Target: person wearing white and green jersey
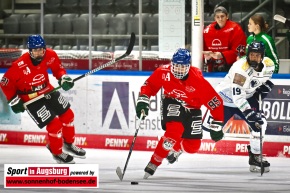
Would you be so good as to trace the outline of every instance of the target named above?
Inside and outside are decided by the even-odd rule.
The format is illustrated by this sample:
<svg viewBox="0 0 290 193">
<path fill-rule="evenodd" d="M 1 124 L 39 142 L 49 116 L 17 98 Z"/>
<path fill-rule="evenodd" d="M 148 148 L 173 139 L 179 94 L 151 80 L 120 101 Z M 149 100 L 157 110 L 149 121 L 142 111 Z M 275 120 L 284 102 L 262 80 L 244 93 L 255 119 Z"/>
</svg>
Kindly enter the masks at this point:
<svg viewBox="0 0 290 193">
<path fill-rule="evenodd" d="M 265 48 L 265 56 L 269 57 L 274 63 L 275 66 L 274 73 L 278 73 L 279 71 L 279 59 L 276 48 L 275 43 L 272 37 L 266 33 L 267 29 L 268 29 L 268 25 L 265 21 L 262 15 L 258 14 L 254 14 L 254 15 L 250 17 L 248 26 L 248 30 L 251 34 L 252 33 L 247 39 L 247 46 L 246 50 L 248 47 L 248 45 L 254 41 L 261 42 L 264 44 Z"/>
</svg>

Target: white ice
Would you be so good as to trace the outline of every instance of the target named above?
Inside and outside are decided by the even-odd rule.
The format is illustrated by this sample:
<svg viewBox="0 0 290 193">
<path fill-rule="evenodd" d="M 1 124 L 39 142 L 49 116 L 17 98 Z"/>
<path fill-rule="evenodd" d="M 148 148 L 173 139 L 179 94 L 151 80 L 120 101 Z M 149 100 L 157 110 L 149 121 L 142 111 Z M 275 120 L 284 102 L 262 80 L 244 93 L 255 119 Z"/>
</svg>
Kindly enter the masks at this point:
<svg viewBox="0 0 290 193">
<path fill-rule="evenodd" d="M 76 193 L 95 192 L 100 193 L 104 192 L 109 193 L 128 193 L 135 192 L 158 193 L 169 193 L 178 192 L 182 193 L 189 192 L 245 192 L 249 193 L 253 192 L 268 193 L 290 192 L 290 159 L 281 157 L 267 157 L 268 161 L 271 163 L 270 172 L 266 173 L 261 176 L 260 173 L 249 173 L 248 156 L 211 155 L 207 154 L 182 154 L 177 163 L 169 164 L 165 159 L 153 176 L 146 180 L 143 179 L 144 169 L 150 159 L 152 152 L 140 151 L 133 151 L 131 155 L 127 169 L 125 173 L 123 181 L 120 181 L 115 171 L 119 165 L 123 170 L 129 151 L 113 150 L 87 149 L 87 158 L 83 160 L 81 159 L 75 159 L 76 163 L 81 164 L 99 164 L 99 189 L 10 189 L 4 188 L 4 164 L 55 164 L 50 153 L 45 147 L 33 146 L 0 145 L 0 193 L 49 193 L 53 192 L 60 193 Z M 139 185 L 131 185 L 131 181 L 138 181 Z"/>
</svg>

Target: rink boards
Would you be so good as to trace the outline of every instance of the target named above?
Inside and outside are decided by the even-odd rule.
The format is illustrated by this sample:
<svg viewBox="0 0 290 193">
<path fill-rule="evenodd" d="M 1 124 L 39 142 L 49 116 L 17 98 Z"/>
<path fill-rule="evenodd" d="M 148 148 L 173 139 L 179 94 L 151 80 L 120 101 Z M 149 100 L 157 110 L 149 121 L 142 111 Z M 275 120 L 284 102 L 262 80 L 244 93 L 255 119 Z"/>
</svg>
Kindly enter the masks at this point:
<svg viewBox="0 0 290 193">
<path fill-rule="evenodd" d="M 94 75 L 89 76 L 76 82 L 74 88 L 66 92 L 61 91 L 71 104 L 75 114 L 76 139 L 76 143 L 81 146 L 88 148 L 117 149 L 129 149 L 136 127 L 135 107 L 138 94 L 140 87 L 152 72 L 99 72 Z M 264 153 L 270 156 L 281 156 L 290 157 L 290 96 L 289 75 L 274 75 L 273 81 L 275 85 L 274 89 L 263 102 L 263 108 L 268 121 L 268 125 L 264 144 L 265 148 Z M 39 145 L 45 145 L 47 140 L 45 129 L 39 130 L 27 113 L 18 114 L 14 114 L 8 105 L 1 90 L 0 95 L 0 144 Z M 216 143 L 210 139 L 209 133 L 205 131 L 200 153 L 239 155 L 247 155 L 247 147 L 248 141 L 247 137 L 249 132 L 243 121 L 233 118 L 224 129 L 226 136 L 223 140 Z M 156 146 L 159 138 L 164 132 L 161 128 L 160 124 L 161 120 L 159 111 L 161 94 L 159 92 L 155 97 L 151 97 L 150 102 L 150 109 L 149 116 L 145 119 L 140 126 L 137 140 L 134 149 L 148 151 L 152 151 Z M 214 86 L 220 81 L 225 74 L 205 74 L 206 79 Z M 87 71 L 70 71 L 68 72 L 74 79 Z M 53 85 L 57 86 L 57 81 L 50 75 Z M 205 107 L 201 110 L 205 113 Z"/>
</svg>

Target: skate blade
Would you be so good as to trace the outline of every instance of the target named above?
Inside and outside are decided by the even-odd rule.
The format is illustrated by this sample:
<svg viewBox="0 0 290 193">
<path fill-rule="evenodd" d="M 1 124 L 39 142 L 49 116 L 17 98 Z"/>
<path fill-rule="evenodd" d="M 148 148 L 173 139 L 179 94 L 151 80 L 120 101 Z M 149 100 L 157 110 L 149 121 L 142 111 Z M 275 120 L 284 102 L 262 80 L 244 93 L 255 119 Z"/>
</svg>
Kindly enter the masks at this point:
<svg viewBox="0 0 290 193">
<path fill-rule="evenodd" d="M 55 159 L 54 160 L 59 164 L 75 164 L 75 161 L 73 160 L 70 162 L 65 162 Z"/>
<path fill-rule="evenodd" d="M 86 156 L 80 156 L 72 154 L 68 154 L 74 157 L 75 158 L 86 159 Z"/>
<path fill-rule="evenodd" d="M 145 172 L 143 179 L 147 179 L 151 176 L 153 175 L 148 174 L 150 173 Z"/>
<path fill-rule="evenodd" d="M 250 169 L 250 172 L 256 173 L 260 173 L 261 172 L 261 168 L 256 166 L 252 166 L 251 164 L 249 171 Z M 264 173 L 266 173 L 270 171 L 269 167 L 264 167 Z"/>
<path fill-rule="evenodd" d="M 86 158 L 85 154 L 84 156 L 80 156 L 67 151 L 62 150 L 64 151 L 62 152 L 69 154 L 69 155 L 74 157 L 75 158 L 86 159 Z"/>
</svg>

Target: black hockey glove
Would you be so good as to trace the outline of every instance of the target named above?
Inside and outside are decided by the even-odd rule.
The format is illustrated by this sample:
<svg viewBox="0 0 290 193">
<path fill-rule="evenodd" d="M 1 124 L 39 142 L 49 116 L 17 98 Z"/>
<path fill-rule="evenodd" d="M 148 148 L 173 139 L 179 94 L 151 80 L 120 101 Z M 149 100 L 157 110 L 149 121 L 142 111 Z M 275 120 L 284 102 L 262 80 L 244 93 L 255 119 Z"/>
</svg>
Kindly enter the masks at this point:
<svg viewBox="0 0 290 193">
<path fill-rule="evenodd" d="M 149 107 L 149 100 L 148 96 L 144 95 L 142 95 L 138 97 L 137 101 L 136 110 L 136 114 L 139 119 L 140 119 L 141 115 L 141 113 L 143 113 L 143 117 L 142 120 L 144 120 L 147 115 L 148 117 Z"/>
<path fill-rule="evenodd" d="M 210 133 L 211 139 L 215 141 L 216 142 L 222 139 L 224 135 L 223 131 L 222 129 L 224 125 L 223 122 L 219 121 L 217 121 L 213 120 L 209 126 L 211 130 L 210 129 Z"/>
<path fill-rule="evenodd" d="M 67 75 L 63 75 L 58 81 L 58 83 L 62 88 L 62 89 L 66 91 L 71 89 L 74 85 L 74 81 Z"/>
<path fill-rule="evenodd" d="M 8 102 L 8 103 L 11 107 L 13 112 L 17 114 L 18 113 L 24 112 L 25 110 L 23 103 L 23 101 L 17 96 L 15 97 Z"/>
<path fill-rule="evenodd" d="M 256 113 L 255 111 L 251 109 L 248 109 L 243 112 L 243 113 L 248 122 L 248 123 L 255 132 L 259 132 L 260 130 L 260 125 L 263 125 L 264 123 L 261 117 L 260 113 Z"/>
<path fill-rule="evenodd" d="M 261 93 L 261 97 L 262 99 L 266 98 L 267 94 L 270 92 L 271 92 L 272 89 L 274 85 L 270 80 L 267 80 L 267 81 L 257 88 L 255 94 L 254 92 L 255 99 L 256 97 L 259 101 L 259 96 Z"/>
</svg>

